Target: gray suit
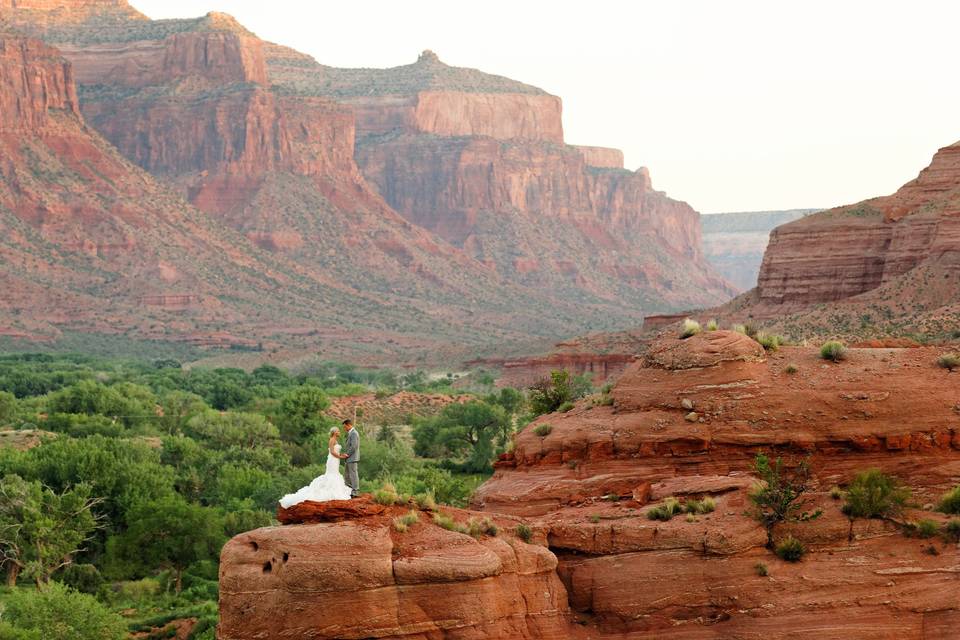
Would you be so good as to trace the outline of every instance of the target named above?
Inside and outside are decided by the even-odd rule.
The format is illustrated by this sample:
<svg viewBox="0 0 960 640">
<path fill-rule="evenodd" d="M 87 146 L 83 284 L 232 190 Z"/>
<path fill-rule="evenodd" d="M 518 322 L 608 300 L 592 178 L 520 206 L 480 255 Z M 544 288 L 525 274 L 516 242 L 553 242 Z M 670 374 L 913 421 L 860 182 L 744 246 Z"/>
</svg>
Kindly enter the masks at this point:
<svg viewBox="0 0 960 640">
<path fill-rule="evenodd" d="M 345 460 L 345 483 L 352 488 L 351 496 L 355 497 L 359 495 L 359 487 L 358 464 L 360 457 L 360 448 L 359 435 L 355 427 L 348 431 L 346 443 L 346 455 L 348 456 Z"/>
</svg>

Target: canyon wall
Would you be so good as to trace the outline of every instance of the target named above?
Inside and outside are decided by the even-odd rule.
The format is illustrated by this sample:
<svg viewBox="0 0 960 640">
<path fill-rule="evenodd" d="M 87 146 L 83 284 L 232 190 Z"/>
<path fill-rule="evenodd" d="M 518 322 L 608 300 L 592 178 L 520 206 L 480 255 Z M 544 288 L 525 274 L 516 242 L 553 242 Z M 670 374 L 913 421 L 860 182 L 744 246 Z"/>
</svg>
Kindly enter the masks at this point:
<svg viewBox="0 0 960 640">
<path fill-rule="evenodd" d="M 807 305 L 838 301 L 869 292 L 891 283 L 922 264 L 950 270 L 960 269 L 960 246 L 957 242 L 957 228 L 960 223 L 960 143 L 939 150 L 930 165 L 915 179 L 890 196 L 878 198 L 816 214 L 774 229 L 760 272 L 757 293 L 761 304 Z"/>
<path fill-rule="evenodd" d="M 36 130 L 48 126 L 50 110 L 58 110 L 79 118 L 79 106 L 71 66 L 51 47 L 37 40 L 0 38 L 0 67 L 4 72 L 0 79 L 0 131 L 23 130 Z"/>
<path fill-rule="evenodd" d="M 364 176 L 391 207 L 413 223 L 439 235 L 503 277 L 530 286 L 550 288 L 567 298 L 617 300 L 630 307 L 681 308 L 719 302 L 733 293 L 726 282 L 710 274 L 702 255 L 699 216 L 692 208 L 653 189 L 647 170 L 624 171 L 622 153 L 614 149 L 563 145 L 560 100 L 539 89 L 473 70 L 448 66 L 428 50 L 413 64 L 391 69 L 331 69 L 281 47 L 267 47 L 267 64 L 272 78 L 282 90 L 296 94 L 319 94 L 352 107 L 357 115 L 357 162 Z"/>
</svg>

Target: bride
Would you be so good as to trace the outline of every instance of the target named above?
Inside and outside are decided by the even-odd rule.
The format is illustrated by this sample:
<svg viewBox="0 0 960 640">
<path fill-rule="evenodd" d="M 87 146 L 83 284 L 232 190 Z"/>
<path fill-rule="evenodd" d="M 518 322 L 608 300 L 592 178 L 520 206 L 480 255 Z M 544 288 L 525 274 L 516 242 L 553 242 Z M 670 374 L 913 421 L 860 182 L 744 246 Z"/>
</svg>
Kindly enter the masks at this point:
<svg viewBox="0 0 960 640">
<path fill-rule="evenodd" d="M 349 500 L 351 496 L 351 489 L 345 482 L 339 471 L 340 460 L 349 457 L 340 453 L 341 445 L 337 442 L 341 432 L 337 426 L 330 429 L 330 437 L 328 443 L 328 454 L 325 473 L 314 479 L 311 483 L 292 494 L 288 494 L 279 500 L 281 507 L 287 508 L 305 501 L 311 501 L 320 502 L 334 500 Z"/>
</svg>

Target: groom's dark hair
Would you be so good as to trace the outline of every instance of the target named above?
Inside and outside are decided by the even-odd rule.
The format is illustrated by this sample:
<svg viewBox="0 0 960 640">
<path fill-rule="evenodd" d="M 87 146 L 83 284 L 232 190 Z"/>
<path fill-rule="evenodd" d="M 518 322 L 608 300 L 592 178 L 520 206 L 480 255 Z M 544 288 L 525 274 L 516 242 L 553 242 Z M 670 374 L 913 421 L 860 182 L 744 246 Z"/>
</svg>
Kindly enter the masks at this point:
<svg viewBox="0 0 960 640">
<path fill-rule="evenodd" d="M 343 426 L 345 426 L 349 424 L 352 424 L 352 420 L 350 419 L 345 419 L 342 423 Z"/>
</svg>

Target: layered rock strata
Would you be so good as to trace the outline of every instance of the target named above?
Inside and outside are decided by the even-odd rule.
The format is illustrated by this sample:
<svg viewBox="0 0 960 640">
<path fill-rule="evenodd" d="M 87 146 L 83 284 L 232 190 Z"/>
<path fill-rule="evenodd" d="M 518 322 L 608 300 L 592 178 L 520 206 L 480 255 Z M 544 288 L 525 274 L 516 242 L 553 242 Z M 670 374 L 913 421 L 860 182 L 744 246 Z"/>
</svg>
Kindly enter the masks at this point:
<svg viewBox="0 0 960 640">
<path fill-rule="evenodd" d="M 586 400 L 568 413 L 543 416 L 517 435 L 514 450 L 501 458 L 494 476 L 476 493 L 473 506 L 496 520 L 498 535 L 473 537 L 434 528 L 424 513 L 411 531 L 399 533 L 389 520 L 410 508 L 344 503 L 308 504 L 284 521 L 319 523 L 258 530 L 235 538 L 224 550 L 221 578 L 221 640 L 248 638 L 560 638 L 585 640 L 858 638 L 945 640 L 960 623 L 960 605 L 955 588 L 960 562 L 956 541 L 942 536 L 921 539 L 905 536 L 904 523 L 928 518 L 941 528 L 947 517 L 919 506 L 934 503 L 960 476 L 960 396 L 949 372 L 935 367 L 937 348 L 853 349 L 845 362 L 825 364 L 812 349 L 789 346 L 772 355 L 742 334 L 720 331 L 658 342 L 623 375 L 611 393 L 613 406 Z M 788 467 L 809 458 L 813 477 L 803 508 L 823 513 L 811 521 L 774 525 L 774 541 L 793 534 L 808 550 L 799 563 L 784 562 L 766 548 L 768 533 L 751 515 L 752 461 L 759 451 L 786 459 Z M 846 486 L 858 471 L 877 467 L 911 488 L 914 496 L 905 511 L 889 519 L 848 519 L 830 488 Z M 647 515 L 671 496 L 686 505 L 709 498 L 714 508 L 661 521 Z M 320 605 L 339 584 L 338 598 L 364 608 L 365 620 L 357 620 L 352 606 L 336 620 L 318 619 Z M 519 518 L 525 519 L 537 551 L 535 564 L 523 559 L 531 548 L 517 539 Z M 481 514 L 450 511 L 462 523 Z M 501 563 L 485 564 L 485 550 L 493 551 Z M 514 583 L 512 557 L 521 570 Z M 495 600 L 481 583 L 500 593 Z M 370 588 L 382 597 L 369 601 Z"/>
</svg>

